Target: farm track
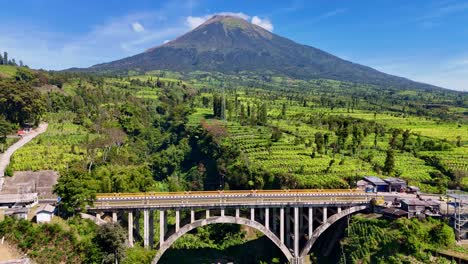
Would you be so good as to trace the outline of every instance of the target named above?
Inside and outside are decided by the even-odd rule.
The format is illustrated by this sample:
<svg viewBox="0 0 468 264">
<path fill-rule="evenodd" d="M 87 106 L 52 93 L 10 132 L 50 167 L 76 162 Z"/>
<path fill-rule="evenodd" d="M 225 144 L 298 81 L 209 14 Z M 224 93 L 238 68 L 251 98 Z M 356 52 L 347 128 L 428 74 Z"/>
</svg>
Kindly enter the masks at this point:
<svg viewBox="0 0 468 264">
<path fill-rule="evenodd" d="M 11 157 L 14 153 L 16 151 L 20 148 L 22 147 L 33 139 L 47 130 L 48 124 L 46 123 L 41 123 L 38 128 L 37 128 L 33 130 L 28 134 L 23 137 L 18 141 L 7 149 L 4 153 L 0 155 L 0 191 L 2 190 L 3 186 L 5 171 L 7 167 L 10 162 Z"/>
</svg>

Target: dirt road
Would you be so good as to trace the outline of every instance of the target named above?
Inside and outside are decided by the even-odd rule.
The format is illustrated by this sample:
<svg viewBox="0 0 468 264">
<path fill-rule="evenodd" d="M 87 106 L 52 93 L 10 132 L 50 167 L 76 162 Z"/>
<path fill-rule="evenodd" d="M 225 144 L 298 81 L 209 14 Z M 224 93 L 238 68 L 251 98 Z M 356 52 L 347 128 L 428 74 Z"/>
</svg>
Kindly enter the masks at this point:
<svg viewBox="0 0 468 264">
<path fill-rule="evenodd" d="M 7 167 L 14 152 L 29 142 L 34 138 L 47 130 L 48 124 L 46 123 L 41 123 L 38 128 L 37 128 L 33 130 L 7 149 L 3 154 L 0 154 L 0 191 L 1 191 L 3 184 L 3 178 L 5 174 L 5 171 Z"/>
</svg>

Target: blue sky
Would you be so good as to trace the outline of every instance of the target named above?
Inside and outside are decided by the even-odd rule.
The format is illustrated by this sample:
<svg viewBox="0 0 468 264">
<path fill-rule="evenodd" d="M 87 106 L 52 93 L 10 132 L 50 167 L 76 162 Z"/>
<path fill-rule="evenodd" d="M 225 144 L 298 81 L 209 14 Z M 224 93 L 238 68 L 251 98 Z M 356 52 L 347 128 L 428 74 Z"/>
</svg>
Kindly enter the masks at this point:
<svg viewBox="0 0 468 264">
<path fill-rule="evenodd" d="M 218 13 L 234 13 L 274 32 L 300 43 L 316 47 L 345 59 L 373 67 L 384 72 L 453 89 L 468 91 L 468 1 L 447 0 L 435 1 L 309 1 L 305 0 L 277 1 L 256 0 L 246 1 L 195 0 L 147 1 L 107 1 L 1 0 L 2 6 L 0 10 L 0 51 L 8 50 L 10 57 L 21 59 L 33 68 L 58 69 L 73 67 L 86 67 L 136 54 L 185 33 L 212 15 Z"/>
</svg>

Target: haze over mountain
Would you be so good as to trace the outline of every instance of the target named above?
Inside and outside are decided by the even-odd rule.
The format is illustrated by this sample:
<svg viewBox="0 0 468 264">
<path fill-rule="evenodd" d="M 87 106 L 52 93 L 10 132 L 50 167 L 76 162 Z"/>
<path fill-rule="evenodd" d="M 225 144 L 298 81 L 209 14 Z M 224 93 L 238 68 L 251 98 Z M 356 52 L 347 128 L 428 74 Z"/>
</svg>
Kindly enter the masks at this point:
<svg viewBox="0 0 468 264">
<path fill-rule="evenodd" d="M 347 61 L 316 48 L 300 44 L 272 33 L 239 17 L 216 15 L 195 29 L 174 40 L 159 46 L 151 48 L 142 53 L 116 61 L 95 65 L 89 68 L 80 70 L 95 72 L 126 72 L 130 70 L 146 71 L 157 70 L 166 70 L 182 72 L 199 71 L 219 72 L 231 74 L 242 72 L 250 72 L 264 74 L 284 75 L 294 78 L 304 79 L 323 78 L 389 87 L 433 89 L 438 87 L 383 73 L 369 67 Z"/>
</svg>

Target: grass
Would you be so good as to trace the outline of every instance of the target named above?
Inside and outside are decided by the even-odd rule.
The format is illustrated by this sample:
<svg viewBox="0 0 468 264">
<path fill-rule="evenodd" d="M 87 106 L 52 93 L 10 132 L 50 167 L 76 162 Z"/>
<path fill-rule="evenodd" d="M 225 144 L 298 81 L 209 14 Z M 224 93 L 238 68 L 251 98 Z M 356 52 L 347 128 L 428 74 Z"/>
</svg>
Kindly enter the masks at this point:
<svg viewBox="0 0 468 264">
<path fill-rule="evenodd" d="M 6 78 L 14 76 L 16 74 L 17 68 L 16 66 L 4 65 L 0 65 L 0 77 L 6 77 Z"/>
<path fill-rule="evenodd" d="M 47 131 L 37 137 L 14 153 L 11 162 L 11 166 L 14 171 L 21 171 L 30 170 L 34 171 L 43 170 L 51 170 L 62 171 L 66 169 L 74 162 L 84 159 L 87 151 L 81 147 L 82 143 L 86 142 L 95 138 L 95 135 L 91 134 L 82 126 L 74 124 L 68 119 L 62 123 L 57 123 L 53 115 L 49 117 L 50 121 Z"/>
</svg>

